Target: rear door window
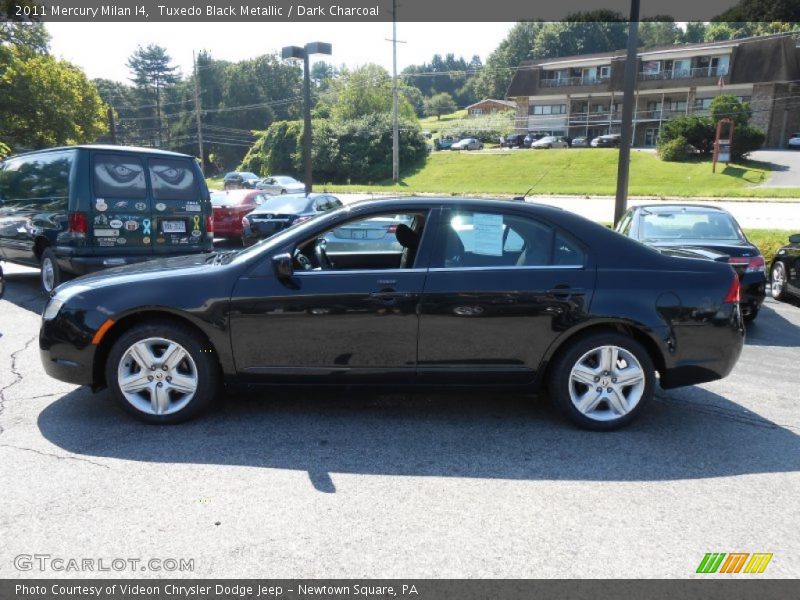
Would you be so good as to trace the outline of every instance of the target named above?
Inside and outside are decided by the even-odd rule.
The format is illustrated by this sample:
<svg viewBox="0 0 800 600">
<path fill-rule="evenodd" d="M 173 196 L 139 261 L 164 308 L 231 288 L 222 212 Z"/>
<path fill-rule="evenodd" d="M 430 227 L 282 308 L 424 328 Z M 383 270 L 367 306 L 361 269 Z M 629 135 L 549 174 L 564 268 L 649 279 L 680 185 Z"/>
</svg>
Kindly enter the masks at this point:
<svg viewBox="0 0 800 600">
<path fill-rule="evenodd" d="M 94 158 L 93 171 L 93 183 L 95 195 L 97 199 L 114 198 L 121 198 L 134 200 L 147 198 L 146 183 L 142 161 L 137 157 L 121 155 L 96 154 Z"/>
<path fill-rule="evenodd" d="M 198 187 L 193 167 L 188 161 L 179 159 L 151 158 L 148 162 L 153 195 L 155 201 L 162 200 L 190 201 L 199 199 Z"/>
</svg>

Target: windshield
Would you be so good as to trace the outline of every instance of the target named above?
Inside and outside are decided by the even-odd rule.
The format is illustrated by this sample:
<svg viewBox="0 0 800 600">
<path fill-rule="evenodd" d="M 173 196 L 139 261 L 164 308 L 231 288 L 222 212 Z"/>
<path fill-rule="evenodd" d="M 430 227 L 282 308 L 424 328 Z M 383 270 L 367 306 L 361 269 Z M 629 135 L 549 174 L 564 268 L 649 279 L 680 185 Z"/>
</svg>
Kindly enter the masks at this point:
<svg viewBox="0 0 800 600">
<path fill-rule="evenodd" d="M 276 176 L 274 178 L 276 182 L 282 184 L 286 184 L 297 183 L 297 181 L 291 177 L 285 176 Z"/>
<path fill-rule="evenodd" d="M 285 196 L 276 196 L 268 197 L 259 207 L 258 212 L 265 212 L 283 214 L 297 214 L 306 211 L 311 200 L 305 196 Z"/>
<path fill-rule="evenodd" d="M 680 239 L 702 239 L 736 241 L 744 240 L 744 236 L 738 225 L 729 214 L 718 211 L 694 211 L 690 212 L 644 212 L 641 217 L 642 239 L 653 241 L 662 241 Z"/>
<path fill-rule="evenodd" d="M 556 140 L 556 138 L 552 136 L 547 136 L 538 141 L 543 142 L 551 142 Z"/>
</svg>

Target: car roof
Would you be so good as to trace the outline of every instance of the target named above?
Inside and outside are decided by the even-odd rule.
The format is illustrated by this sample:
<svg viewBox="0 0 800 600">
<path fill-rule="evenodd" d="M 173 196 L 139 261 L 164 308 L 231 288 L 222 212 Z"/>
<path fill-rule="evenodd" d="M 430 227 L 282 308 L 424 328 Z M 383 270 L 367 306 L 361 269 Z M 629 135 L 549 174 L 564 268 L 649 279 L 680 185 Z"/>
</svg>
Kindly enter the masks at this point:
<svg viewBox="0 0 800 600">
<path fill-rule="evenodd" d="M 24 156 L 46 152 L 52 152 L 76 149 L 84 149 L 149 154 L 185 158 L 195 158 L 189 155 L 161 149 L 130 146 L 125 146 L 102 144 L 81 144 L 83 145 L 62 146 L 26 152 L 9 157 L 14 158 L 20 156 Z"/>
<path fill-rule="evenodd" d="M 654 213 L 685 212 L 704 212 L 713 211 L 728 214 L 726 210 L 720 207 L 708 205 L 692 204 L 651 204 L 649 205 L 639 205 L 633 208 L 638 209 L 645 209 L 649 212 Z"/>
</svg>

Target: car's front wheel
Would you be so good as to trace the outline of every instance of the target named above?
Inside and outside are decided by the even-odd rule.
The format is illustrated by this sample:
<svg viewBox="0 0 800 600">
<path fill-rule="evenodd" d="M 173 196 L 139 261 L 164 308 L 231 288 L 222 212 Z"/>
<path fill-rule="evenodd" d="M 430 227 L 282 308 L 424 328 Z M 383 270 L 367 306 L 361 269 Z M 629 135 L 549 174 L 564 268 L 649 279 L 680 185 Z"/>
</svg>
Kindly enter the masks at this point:
<svg viewBox="0 0 800 600">
<path fill-rule="evenodd" d="M 155 321 L 151 323 L 136 326 L 125 333 L 115 342 L 109 354 L 106 365 L 106 382 L 113 395 L 126 411 L 147 422 L 159 424 L 177 423 L 192 418 L 208 407 L 213 402 L 219 387 L 219 370 L 213 350 L 200 336 L 188 327 L 168 321 Z"/>
<path fill-rule="evenodd" d="M 786 283 L 787 279 L 785 266 L 783 262 L 779 261 L 773 265 L 771 273 L 771 294 L 774 299 L 780 301 L 786 300 Z"/>
<path fill-rule="evenodd" d="M 627 424 L 635 418 L 654 395 L 655 373 L 653 362 L 645 348 L 635 340 L 623 334 L 611 332 L 603 332 L 581 338 L 571 344 L 557 359 L 550 373 L 550 393 L 562 412 L 574 423 L 584 429 L 602 431 L 616 429 Z"/>
</svg>

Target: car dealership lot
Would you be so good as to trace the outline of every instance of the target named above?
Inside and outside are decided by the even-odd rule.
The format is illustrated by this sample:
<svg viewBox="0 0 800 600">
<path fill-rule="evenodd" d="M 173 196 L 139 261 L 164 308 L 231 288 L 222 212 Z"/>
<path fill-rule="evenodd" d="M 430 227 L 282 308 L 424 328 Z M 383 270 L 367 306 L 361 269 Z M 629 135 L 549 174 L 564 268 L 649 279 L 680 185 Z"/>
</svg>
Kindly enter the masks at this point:
<svg viewBox="0 0 800 600">
<path fill-rule="evenodd" d="M 114 407 L 106 391 L 98 394 L 49 379 L 41 369 L 36 341 L 42 303 L 35 271 L 6 264 L 8 287 L 0 306 L 0 476 L 4 482 L 0 515 L 0 576 L 78 576 L 82 573 L 17 572 L 14 556 L 39 553 L 68 558 L 192 558 L 195 576 L 404 577 L 626 577 L 691 576 L 706 552 L 771 552 L 775 555 L 766 572 L 770 576 L 797 576 L 800 557 L 800 412 L 797 408 L 800 307 L 768 301 L 750 332 L 742 357 L 730 378 L 711 384 L 657 393 L 657 403 L 626 430 L 598 435 L 573 428 L 542 399 L 498 395 L 352 394 L 331 391 L 231 392 L 223 408 L 184 426 L 154 427 L 141 424 Z"/>
</svg>

